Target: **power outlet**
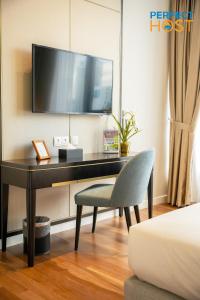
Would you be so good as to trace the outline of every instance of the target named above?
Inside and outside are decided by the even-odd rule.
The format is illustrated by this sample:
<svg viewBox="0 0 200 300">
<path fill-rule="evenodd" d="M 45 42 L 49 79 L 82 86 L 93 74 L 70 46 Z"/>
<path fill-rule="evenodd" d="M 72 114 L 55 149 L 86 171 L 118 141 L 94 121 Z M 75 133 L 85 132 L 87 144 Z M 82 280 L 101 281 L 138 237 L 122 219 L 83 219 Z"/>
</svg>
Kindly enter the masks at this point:
<svg viewBox="0 0 200 300">
<path fill-rule="evenodd" d="M 60 136 L 54 136 L 53 139 L 53 143 L 55 147 L 60 147 L 62 144 L 62 137 Z"/>
<path fill-rule="evenodd" d="M 63 146 L 67 146 L 69 142 L 69 137 L 67 136 L 62 136 L 61 139 L 61 145 Z"/>
</svg>

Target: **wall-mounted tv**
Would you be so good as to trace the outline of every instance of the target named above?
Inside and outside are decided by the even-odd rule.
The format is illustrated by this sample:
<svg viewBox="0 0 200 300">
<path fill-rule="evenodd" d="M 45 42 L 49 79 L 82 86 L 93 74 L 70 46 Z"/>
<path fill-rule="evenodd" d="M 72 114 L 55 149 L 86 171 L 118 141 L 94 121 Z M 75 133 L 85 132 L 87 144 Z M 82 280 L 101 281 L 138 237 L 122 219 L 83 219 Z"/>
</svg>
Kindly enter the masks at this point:
<svg viewBox="0 0 200 300">
<path fill-rule="evenodd" d="M 112 110 L 113 73 L 113 61 L 106 59 L 72 52 L 38 45 L 32 45 L 32 111 L 35 113 L 50 113 L 73 114 L 110 114 Z"/>
</svg>

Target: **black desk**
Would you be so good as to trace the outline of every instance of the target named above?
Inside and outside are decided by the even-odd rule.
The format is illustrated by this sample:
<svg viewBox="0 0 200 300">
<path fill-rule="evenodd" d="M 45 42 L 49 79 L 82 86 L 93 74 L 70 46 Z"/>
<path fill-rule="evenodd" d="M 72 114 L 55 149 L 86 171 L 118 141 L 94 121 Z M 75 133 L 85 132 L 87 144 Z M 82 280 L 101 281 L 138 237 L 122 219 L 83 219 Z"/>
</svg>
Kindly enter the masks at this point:
<svg viewBox="0 0 200 300">
<path fill-rule="evenodd" d="M 28 257 L 28 265 L 29 267 L 34 265 L 35 240 L 34 231 L 34 225 L 36 206 L 36 189 L 57 186 L 87 179 L 102 178 L 112 177 L 118 174 L 123 166 L 134 154 L 130 154 L 129 156 L 121 156 L 117 154 L 109 154 L 98 153 L 94 154 L 85 154 L 83 160 L 65 161 L 60 160 L 56 157 L 51 158 L 50 160 L 40 161 L 40 162 L 35 159 L 25 159 L 9 161 L 2 161 L 1 166 L 1 215 L 2 237 L 2 251 L 6 251 L 7 228 L 8 210 L 9 185 L 17 186 L 26 189 L 26 202 L 28 237 L 28 245 L 27 249 Z M 148 187 L 148 207 L 149 217 L 152 218 L 153 192 L 153 170 Z"/>
</svg>

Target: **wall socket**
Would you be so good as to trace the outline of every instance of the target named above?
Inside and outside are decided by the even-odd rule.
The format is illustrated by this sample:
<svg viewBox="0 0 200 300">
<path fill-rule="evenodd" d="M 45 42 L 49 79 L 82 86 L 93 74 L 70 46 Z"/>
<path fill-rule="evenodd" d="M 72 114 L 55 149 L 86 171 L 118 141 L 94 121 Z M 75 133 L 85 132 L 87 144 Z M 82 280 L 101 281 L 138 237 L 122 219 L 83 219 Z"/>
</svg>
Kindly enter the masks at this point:
<svg viewBox="0 0 200 300">
<path fill-rule="evenodd" d="M 54 136 L 53 139 L 53 145 L 56 147 L 67 146 L 69 142 L 69 137 L 67 136 Z"/>
<path fill-rule="evenodd" d="M 61 136 L 61 145 L 63 146 L 67 146 L 69 142 L 69 137 L 67 136 Z"/>
</svg>

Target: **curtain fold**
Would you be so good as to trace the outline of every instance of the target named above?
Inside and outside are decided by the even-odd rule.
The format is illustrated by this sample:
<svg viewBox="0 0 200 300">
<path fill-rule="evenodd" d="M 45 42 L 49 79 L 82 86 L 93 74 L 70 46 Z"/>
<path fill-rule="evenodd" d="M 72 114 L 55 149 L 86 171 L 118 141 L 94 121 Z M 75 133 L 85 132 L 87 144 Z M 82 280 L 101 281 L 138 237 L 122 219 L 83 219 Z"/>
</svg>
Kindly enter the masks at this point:
<svg viewBox="0 0 200 300">
<path fill-rule="evenodd" d="M 187 205 L 191 203 L 191 171 L 192 155 L 194 143 L 194 138 L 196 126 L 200 108 L 200 0 L 171 0 L 171 11 L 193 11 L 193 21 L 191 27 L 191 31 L 176 32 L 174 31 L 170 32 L 170 72 L 169 76 L 170 86 L 170 112 L 171 116 L 170 129 L 170 150 L 169 173 L 168 202 L 179 207 Z"/>
<path fill-rule="evenodd" d="M 200 186 L 199 182 L 200 176 L 200 137 L 200 118 L 199 116 L 195 137 L 194 144 L 194 148 L 192 160 L 191 180 L 191 201 L 194 202 L 200 202 Z"/>
</svg>

